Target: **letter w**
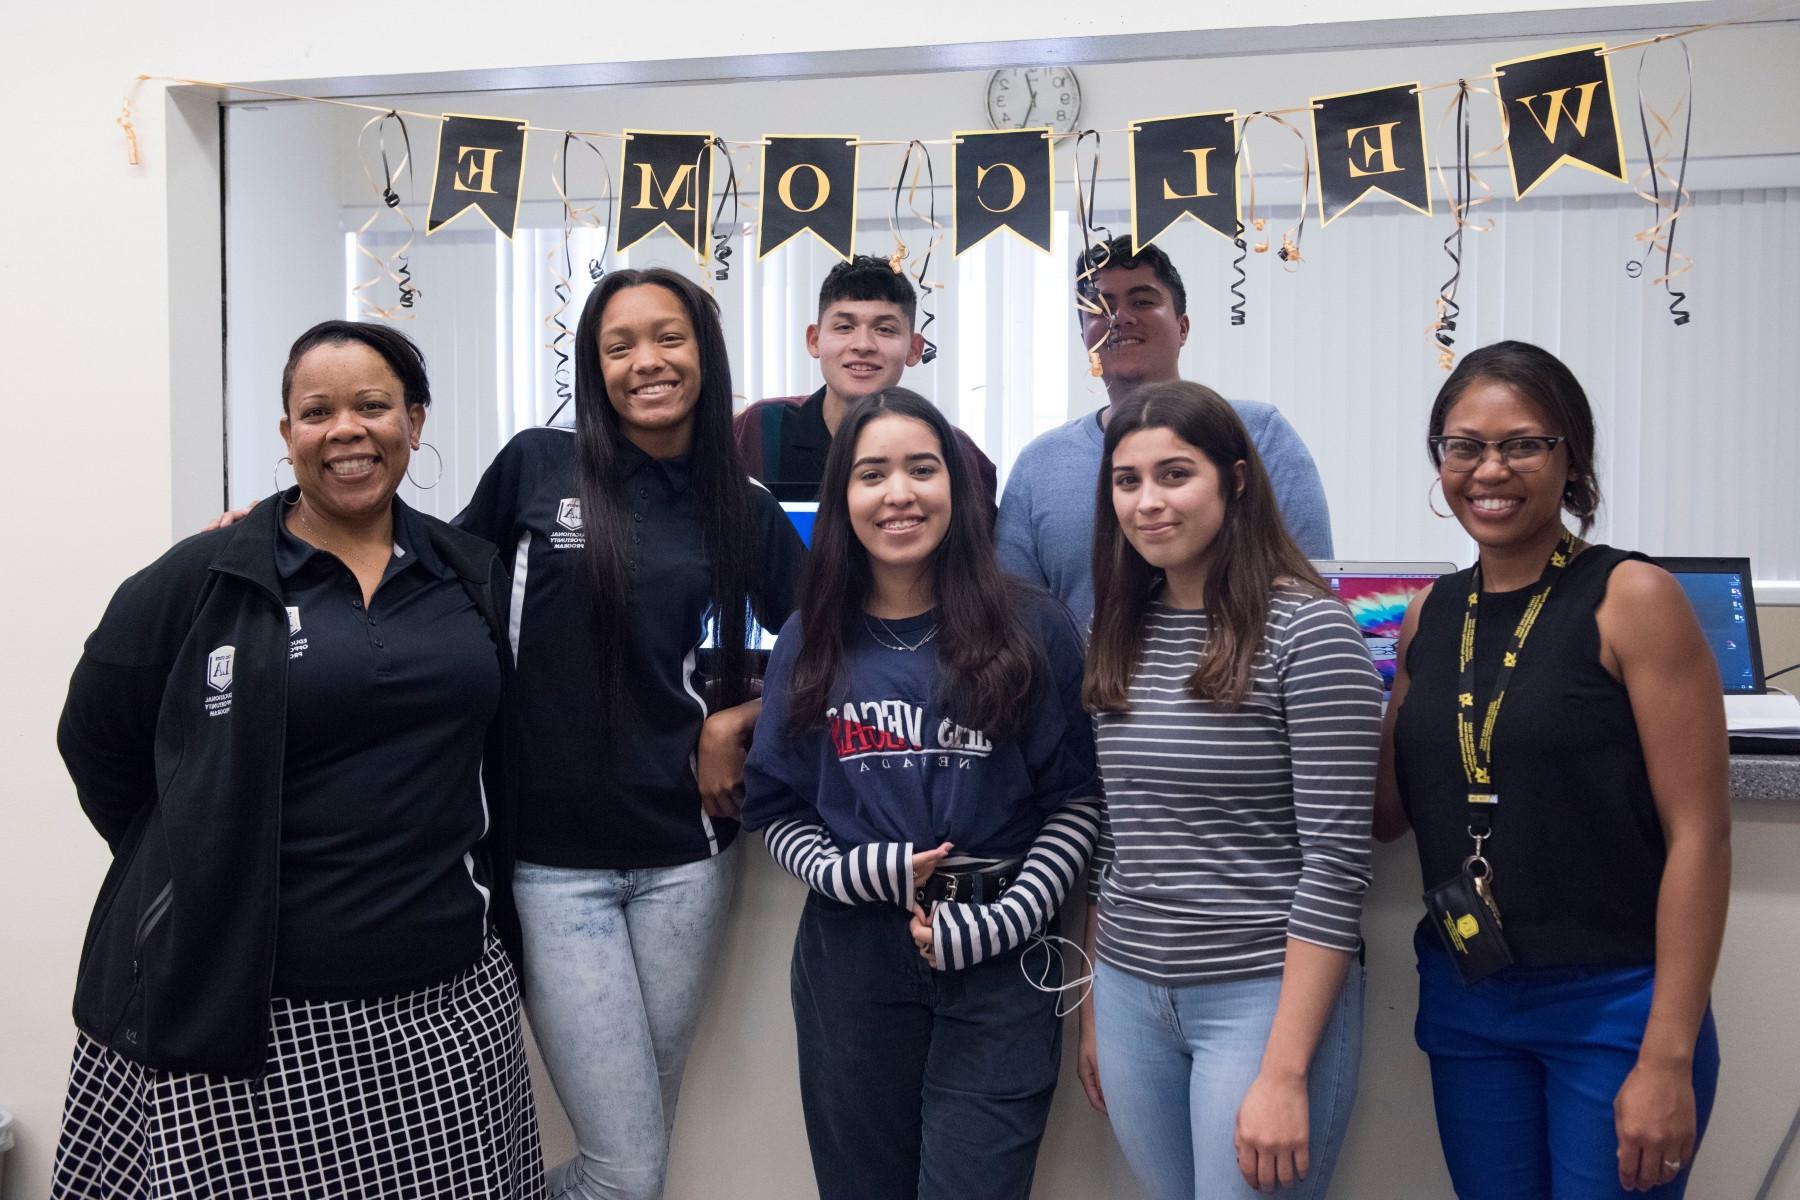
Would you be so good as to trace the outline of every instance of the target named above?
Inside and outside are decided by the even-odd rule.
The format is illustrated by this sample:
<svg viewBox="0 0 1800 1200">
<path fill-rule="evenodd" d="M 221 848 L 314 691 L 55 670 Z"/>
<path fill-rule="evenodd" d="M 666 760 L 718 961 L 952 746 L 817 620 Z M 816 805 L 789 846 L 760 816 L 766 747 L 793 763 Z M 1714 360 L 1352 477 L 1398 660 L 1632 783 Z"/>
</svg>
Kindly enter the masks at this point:
<svg viewBox="0 0 1800 1200">
<path fill-rule="evenodd" d="M 1522 97 L 1518 99 L 1550 142 L 1555 143 L 1561 118 L 1567 111 L 1566 96 L 1571 89 L 1564 87 L 1541 93 L 1549 99 L 1547 119 L 1541 119 L 1531 105 L 1540 95 Z M 1580 94 L 1576 110 L 1570 117 L 1578 136 L 1585 137 L 1592 107 L 1593 97 L 1601 81 L 1596 80 L 1579 86 Z"/>
</svg>

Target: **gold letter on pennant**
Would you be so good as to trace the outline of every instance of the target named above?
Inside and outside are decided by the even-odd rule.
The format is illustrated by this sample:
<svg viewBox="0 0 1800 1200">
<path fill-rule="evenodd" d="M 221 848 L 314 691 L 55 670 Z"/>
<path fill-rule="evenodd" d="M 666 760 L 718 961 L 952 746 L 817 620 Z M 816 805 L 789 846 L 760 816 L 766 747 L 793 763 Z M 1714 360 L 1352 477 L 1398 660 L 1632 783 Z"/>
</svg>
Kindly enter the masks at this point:
<svg viewBox="0 0 1800 1200">
<path fill-rule="evenodd" d="M 653 164 L 645 162 L 634 163 L 640 170 L 640 200 L 631 207 L 638 209 L 660 209 L 693 212 L 694 206 L 688 181 L 695 170 L 695 165 L 691 163 L 684 164 L 677 169 L 674 178 L 668 186 L 660 189 L 660 204 L 652 204 L 652 189 L 657 185 Z M 688 194 L 680 205 L 675 204 L 676 196 L 685 190 Z"/>
<path fill-rule="evenodd" d="M 1355 178 L 1378 174 L 1396 173 L 1405 170 L 1395 162 L 1393 133 L 1400 123 L 1397 121 L 1348 129 L 1345 140 L 1353 152 L 1361 152 L 1362 166 L 1357 165 L 1353 157 L 1349 164 L 1349 176 Z M 1376 131 L 1374 139 L 1364 138 L 1359 145 L 1357 138 L 1372 131 Z M 1386 165 L 1373 165 L 1378 161 Z"/>
<path fill-rule="evenodd" d="M 1026 191 L 1026 182 L 1022 171 L 1010 162 L 981 166 L 976 173 L 976 183 L 977 199 L 983 209 L 995 213 L 1006 212 L 1018 207 L 1024 198 Z M 987 175 L 995 169 L 1005 169 L 1009 174 L 1012 185 L 1012 200 L 1007 204 L 998 208 L 987 204 L 980 194 L 980 190 Z"/>
<path fill-rule="evenodd" d="M 1570 89 L 1564 86 L 1542 94 L 1549 98 L 1547 121 L 1538 117 L 1530 102 L 1539 99 L 1538 95 L 1520 97 L 1518 102 L 1523 105 L 1549 141 L 1555 142 L 1560 120 L 1567 110 L 1566 97 Z M 1602 81 L 1597 80 L 1579 85 L 1580 95 L 1575 113 L 1569 115 L 1579 136 L 1586 137 L 1594 94 Z"/>
<path fill-rule="evenodd" d="M 496 190 L 491 186 L 491 182 L 495 160 L 501 151 L 497 148 L 473 146 L 462 146 L 458 148 L 457 160 L 460 172 L 452 180 L 453 190 L 494 194 Z M 481 162 L 475 163 L 469 161 L 472 156 L 479 156 Z M 460 170 L 466 168 L 467 172 L 466 179 Z"/>
<path fill-rule="evenodd" d="M 790 167 L 780 176 L 777 191 L 782 204 L 792 211 L 800 213 L 812 213 L 824 206 L 830 195 L 830 181 L 822 168 L 812 163 L 799 163 Z M 795 174 L 802 169 L 812 171 L 816 181 L 816 198 L 810 206 L 801 206 L 794 202 L 792 187 Z"/>
<path fill-rule="evenodd" d="M 1170 200 L 1194 199 L 1213 196 L 1217 194 L 1209 185 L 1207 168 L 1209 156 L 1214 147 L 1190 148 L 1184 151 L 1193 158 L 1195 170 L 1195 191 L 1181 195 L 1175 192 L 1170 181 L 1166 177 L 1163 182 L 1163 199 Z"/>
</svg>

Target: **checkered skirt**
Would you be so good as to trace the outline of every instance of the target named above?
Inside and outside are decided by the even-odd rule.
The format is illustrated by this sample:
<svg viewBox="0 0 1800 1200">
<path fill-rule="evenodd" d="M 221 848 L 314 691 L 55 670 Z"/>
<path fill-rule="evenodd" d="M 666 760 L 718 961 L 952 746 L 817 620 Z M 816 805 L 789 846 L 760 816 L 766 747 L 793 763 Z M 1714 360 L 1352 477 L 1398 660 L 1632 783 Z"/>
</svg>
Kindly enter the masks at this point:
<svg viewBox="0 0 1800 1200">
<path fill-rule="evenodd" d="M 159 1200 L 179 1198 L 450 1197 L 483 1200 L 536 1200 L 545 1194 L 542 1156 L 521 1029 L 518 980 L 500 943 L 491 940 L 482 961 L 449 982 L 381 1000 L 311 1002 L 274 998 L 267 1072 L 260 1082 L 217 1075 L 163 1071 L 129 1061 L 83 1034 L 78 1036 L 52 1181 L 52 1200 Z"/>
</svg>

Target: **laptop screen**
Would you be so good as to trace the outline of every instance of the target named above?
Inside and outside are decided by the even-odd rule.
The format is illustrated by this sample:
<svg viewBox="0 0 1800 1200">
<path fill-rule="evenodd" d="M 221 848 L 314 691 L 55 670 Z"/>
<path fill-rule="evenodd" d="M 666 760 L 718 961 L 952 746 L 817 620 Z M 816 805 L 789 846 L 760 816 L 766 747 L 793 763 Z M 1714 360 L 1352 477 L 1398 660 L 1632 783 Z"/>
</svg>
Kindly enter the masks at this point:
<svg viewBox="0 0 1800 1200">
<path fill-rule="evenodd" d="M 1405 613 L 1413 598 L 1439 578 L 1441 571 L 1356 572 L 1327 570 L 1322 573 L 1334 594 L 1346 604 L 1363 635 L 1373 661 L 1381 677 L 1385 693 L 1392 691 L 1397 666 L 1397 646 Z"/>
<path fill-rule="evenodd" d="M 817 515 L 818 505 L 817 501 L 792 501 L 784 500 L 780 503 L 804 544 L 810 547 L 813 526 Z"/>
<path fill-rule="evenodd" d="M 1695 611 L 1703 633 L 1719 667 L 1723 691 L 1728 694 L 1760 694 L 1763 690 L 1753 589 L 1748 558 L 1658 558 L 1657 562 L 1670 572 L 1681 585 Z"/>
<path fill-rule="evenodd" d="M 810 549 L 812 532 L 819 505 L 815 500 L 797 501 L 783 500 L 779 503 L 804 544 Z M 764 629 L 752 619 L 749 637 L 750 649 L 766 651 L 772 650 L 778 632 Z M 711 650 L 716 644 L 709 627 L 700 650 Z"/>
</svg>

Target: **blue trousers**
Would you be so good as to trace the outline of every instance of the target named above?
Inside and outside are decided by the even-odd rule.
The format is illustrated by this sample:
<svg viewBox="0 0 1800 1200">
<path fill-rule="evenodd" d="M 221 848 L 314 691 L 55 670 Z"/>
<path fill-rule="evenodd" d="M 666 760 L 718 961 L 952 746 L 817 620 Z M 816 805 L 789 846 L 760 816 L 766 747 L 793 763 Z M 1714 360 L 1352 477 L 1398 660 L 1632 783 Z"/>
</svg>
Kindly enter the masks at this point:
<svg viewBox="0 0 1800 1200">
<path fill-rule="evenodd" d="M 821 1200 L 1026 1200 L 1057 1079 L 1061 1030 L 1055 995 L 1034 989 L 1021 971 L 1019 950 L 960 972 L 934 971 L 922 960 L 909 934 L 907 911 L 890 904 L 843 905 L 815 893 L 809 896 L 797 934 L 791 978 L 804 1116 Z M 1027 948 L 1036 978 L 1043 969 L 1045 950 Z M 1061 983 L 1060 958 L 1052 954 L 1047 986 Z"/>
<path fill-rule="evenodd" d="M 1626 1193 L 1619 1184 L 1613 1100 L 1636 1061 L 1651 1005 L 1653 968 L 1513 967 L 1471 986 L 1464 986 L 1448 953 L 1422 932 L 1416 939 L 1421 997 L 1414 1035 L 1430 1058 L 1439 1134 L 1449 1171 L 1460 1200 L 1623 1200 L 1627 1197 L 1678 1200 L 1685 1192 L 1689 1170 L 1650 1192 Z M 1699 1133 L 1704 1134 L 1714 1099 L 1720 1063 L 1716 1029 L 1710 1009 L 1702 1024 L 1694 1054 L 1694 1086 Z"/>
<path fill-rule="evenodd" d="M 1237 1200 L 1260 1195 L 1239 1173 L 1234 1141 L 1237 1112 L 1260 1069 L 1280 992 L 1281 976 L 1178 986 L 1153 984 L 1103 962 L 1096 964 L 1094 994 L 1098 1064 L 1111 1125 L 1133 1173 L 1149 1200 Z M 1307 1070 L 1310 1169 L 1304 1181 L 1280 1194 L 1292 1200 L 1325 1197 L 1347 1129 L 1359 1073 L 1363 1014 L 1363 970 L 1353 963 Z"/>
<path fill-rule="evenodd" d="M 737 853 L 728 853 L 677 866 L 626 870 L 561 868 L 520 862 L 515 870 L 514 893 L 524 934 L 528 1014 L 553 1083 L 576 1136 L 577 1154 L 548 1171 L 549 1195 L 555 1200 L 655 1200 L 663 1194 L 670 1138 L 686 1059 L 699 1023 L 727 914 Z"/>
</svg>

